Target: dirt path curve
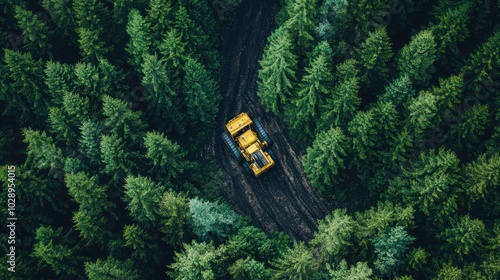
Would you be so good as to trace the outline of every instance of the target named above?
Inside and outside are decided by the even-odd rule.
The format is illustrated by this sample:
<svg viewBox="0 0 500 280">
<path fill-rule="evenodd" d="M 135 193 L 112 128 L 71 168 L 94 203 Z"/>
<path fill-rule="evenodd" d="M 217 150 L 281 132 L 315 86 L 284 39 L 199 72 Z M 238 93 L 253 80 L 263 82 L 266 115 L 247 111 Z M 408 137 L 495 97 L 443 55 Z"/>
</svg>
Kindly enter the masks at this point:
<svg viewBox="0 0 500 280">
<path fill-rule="evenodd" d="M 259 227 L 266 231 L 282 230 L 294 238 L 300 240 L 310 239 L 317 227 L 316 220 L 325 216 L 332 207 L 320 198 L 306 179 L 301 163 L 302 154 L 297 154 L 294 145 L 285 137 L 279 124 L 274 116 L 265 112 L 264 108 L 259 104 L 256 94 L 257 86 L 256 82 L 260 59 L 266 39 L 270 32 L 274 21 L 274 16 L 278 8 L 273 0 L 246 0 L 238 8 L 236 18 L 230 31 L 223 50 L 224 62 L 224 75 L 221 89 L 223 96 L 222 106 L 217 117 L 217 125 L 212 137 L 210 150 L 224 172 L 225 181 L 221 188 L 224 196 L 238 212 L 250 216 Z M 277 158 L 277 165 L 257 179 L 244 173 L 242 169 L 232 158 L 228 150 L 220 138 L 220 134 L 223 130 L 225 123 L 241 112 L 247 112 L 252 116 L 259 116 L 274 142 L 273 149 Z"/>
</svg>

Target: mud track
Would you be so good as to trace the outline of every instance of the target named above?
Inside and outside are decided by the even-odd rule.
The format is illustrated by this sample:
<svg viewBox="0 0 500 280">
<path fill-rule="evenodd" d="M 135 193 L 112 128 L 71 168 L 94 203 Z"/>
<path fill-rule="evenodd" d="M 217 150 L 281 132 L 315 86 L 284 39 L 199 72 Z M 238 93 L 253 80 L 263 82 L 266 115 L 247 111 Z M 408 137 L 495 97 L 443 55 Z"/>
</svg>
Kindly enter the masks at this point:
<svg viewBox="0 0 500 280">
<path fill-rule="evenodd" d="M 312 186 L 307 182 L 301 162 L 304 153 L 299 153 L 294 144 L 285 136 L 279 123 L 274 115 L 268 114 L 259 102 L 256 94 L 257 88 L 257 72 L 259 68 L 258 61 L 261 57 L 264 46 L 273 26 L 275 13 L 278 9 L 276 1 L 268 0 L 246 0 L 237 8 L 235 20 L 226 38 L 223 52 L 224 60 L 224 72 L 221 89 L 223 98 L 217 119 L 217 124 L 212 136 L 210 150 L 224 173 L 225 181 L 221 187 L 223 195 L 236 211 L 244 215 L 250 216 L 255 224 L 267 232 L 278 230 L 286 232 L 293 238 L 299 240 L 306 240 L 311 238 L 317 227 L 317 219 L 323 218 L 332 207 L 318 196 Z M 220 138 L 220 134 L 223 130 L 225 123 L 241 112 L 247 112 L 252 116 L 259 116 L 274 142 L 272 148 L 277 156 L 277 165 L 257 179 L 244 173 L 242 169 L 231 156 L 229 151 Z"/>
</svg>

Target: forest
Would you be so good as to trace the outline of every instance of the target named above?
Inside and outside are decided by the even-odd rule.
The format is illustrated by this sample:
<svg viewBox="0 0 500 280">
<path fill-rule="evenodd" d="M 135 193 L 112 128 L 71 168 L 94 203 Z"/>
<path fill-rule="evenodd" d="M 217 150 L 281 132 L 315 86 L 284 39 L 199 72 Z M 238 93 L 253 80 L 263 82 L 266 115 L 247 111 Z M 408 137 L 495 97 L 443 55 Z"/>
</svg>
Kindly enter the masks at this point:
<svg viewBox="0 0 500 280">
<path fill-rule="evenodd" d="M 500 0 L 51 0 L 29 1 L 0 0 L 0 212 L 6 226 L 0 237 L 1 279 L 249 279 L 352 280 L 381 279 L 500 280 Z M 290 143 L 293 155 L 280 147 L 274 181 L 246 176 L 214 151 L 229 154 L 218 137 L 226 120 L 228 94 L 247 101 L 254 97 L 265 116 L 278 120 L 271 130 Z M 259 223 L 259 214 L 240 211 L 239 201 L 227 198 L 228 181 L 240 180 L 257 185 L 259 179 L 273 183 L 288 176 L 288 172 L 303 172 L 319 199 L 304 200 L 307 208 L 329 209 L 325 215 L 311 210 L 311 234 L 293 235 L 278 220 L 272 230 Z M 271 29 L 262 45 L 231 47 L 249 29 L 266 30 L 257 23 L 267 23 Z M 242 97 L 231 91 L 232 76 L 253 85 Z M 246 29 L 237 24 L 246 18 L 249 7 L 259 7 Z M 253 80 L 251 71 L 231 72 L 243 63 L 253 64 L 257 69 Z M 258 60 L 230 60 L 251 51 Z M 290 169 L 286 160 L 298 160 L 301 170 Z M 317 201 L 329 206 L 310 205 Z M 299 184 L 296 179 L 285 184 Z"/>
</svg>

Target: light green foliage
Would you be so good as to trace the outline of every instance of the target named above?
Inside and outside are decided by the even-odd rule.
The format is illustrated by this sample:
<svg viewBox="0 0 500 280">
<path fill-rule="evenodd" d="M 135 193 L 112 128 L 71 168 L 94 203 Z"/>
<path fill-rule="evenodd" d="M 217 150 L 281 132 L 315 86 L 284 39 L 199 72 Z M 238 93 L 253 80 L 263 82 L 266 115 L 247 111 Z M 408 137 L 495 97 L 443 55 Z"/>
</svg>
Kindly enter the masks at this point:
<svg viewBox="0 0 500 280">
<path fill-rule="evenodd" d="M 160 230 L 164 233 L 164 238 L 169 244 L 176 245 L 180 245 L 185 239 L 185 234 L 187 231 L 187 227 L 189 215 L 189 199 L 184 195 L 175 193 L 172 191 L 168 191 L 164 193 L 160 202 L 159 213 L 161 217 L 161 226 Z"/>
<path fill-rule="evenodd" d="M 130 262 L 123 262 L 110 257 L 105 260 L 98 259 L 95 263 L 89 262 L 85 262 L 85 273 L 89 280 L 110 280 L 114 279 L 131 280 L 141 279 L 139 273 L 133 268 L 133 264 Z"/>
<path fill-rule="evenodd" d="M 163 186 L 154 182 L 150 178 L 139 176 L 127 176 L 126 183 L 124 186 L 125 192 L 124 202 L 128 203 L 127 207 L 132 217 L 143 226 L 157 225 L 160 219 L 159 214 L 160 203 L 163 195 L 167 189 Z"/>
<path fill-rule="evenodd" d="M 171 25 L 171 21 L 170 17 L 172 16 L 171 11 L 172 13 L 172 7 L 171 0 L 151 0 L 149 9 L 146 10 L 148 11 L 147 20 L 152 28 L 152 32 L 154 35 L 155 39 L 160 39 L 160 37 L 168 31 Z"/>
<path fill-rule="evenodd" d="M 71 92 L 74 86 L 73 83 L 76 78 L 74 72 L 73 66 L 68 64 L 63 64 L 59 62 L 55 61 L 47 61 L 45 69 L 45 83 L 47 87 L 48 91 L 52 98 L 52 103 L 57 105 L 61 105 L 64 92 Z"/>
<path fill-rule="evenodd" d="M 420 247 L 419 248 L 415 248 L 411 249 L 408 253 L 408 264 L 413 270 L 418 271 L 427 266 L 430 257 L 431 257 L 429 253 L 424 249 Z"/>
<path fill-rule="evenodd" d="M 77 94 L 67 92 L 63 94 L 62 103 L 62 108 L 54 107 L 49 108 L 48 122 L 57 139 L 58 140 L 69 145 L 75 144 L 80 132 L 79 128 L 82 121 L 87 121 L 90 117 L 90 107 L 88 98 L 83 98 Z"/>
<path fill-rule="evenodd" d="M 318 229 L 310 243 L 310 245 L 316 249 L 318 253 L 320 262 L 324 263 L 328 263 L 332 260 L 339 261 L 348 252 L 348 248 L 352 245 L 351 241 L 353 233 L 355 229 L 355 223 L 352 217 L 346 214 L 346 209 L 341 210 L 337 209 L 323 219 L 319 221 Z"/>
<path fill-rule="evenodd" d="M 439 237 L 445 240 L 454 252 L 460 255 L 470 255 L 471 253 L 480 252 L 484 246 L 486 235 L 486 228 L 482 220 L 472 218 L 468 215 L 461 217 L 456 221 L 452 221 L 452 225 L 439 235 Z"/>
<path fill-rule="evenodd" d="M 73 1 L 73 7 L 78 28 L 82 28 L 100 33 L 102 33 L 107 21 L 111 16 L 109 10 L 105 7 L 103 2 L 98 0 L 88 0 L 86 1 Z M 105 34 L 101 34 L 98 36 L 102 36 Z"/>
<path fill-rule="evenodd" d="M 433 87 L 431 90 L 432 93 L 437 99 L 436 105 L 439 111 L 450 110 L 454 107 L 453 106 L 460 102 L 460 98 L 463 92 L 464 80 L 462 75 L 453 75 L 445 79 L 439 79 L 439 87 Z"/>
<path fill-rule="evenodd" d="M 162 133 L 153 132 L 147 132 L 144 140 L 144 144 L 147 150 L 146 155 L 148 159 L 152 160 L 157 177 L 167 181 L 178 176 L 184 172 L 184 170 L 191 164 L 185 158 L 187 154 L 178 144 L 171 141 Z"/>
<path fill-rule="evenodd" d="M 184 249 L 181 253 L 177 252 L 173 263 L 168 267 L 173 270 L 167 273 L 172 279 L 181 280 L 215 280 L 216 278 L 215 266 L 221 261 L 221 252 L 217 251 L 212 243 L 198 243 L 193 240 L 191 244 L 184 244 Z"/>
<path fill-rule="evenodd" d="M 284 106 L 288 104 L 290 95 L 295 79 L 295 74 L 298 62 L 296 57 L 292 52 L 293 46 L 289 33 L 283 29 L 276 29 L 268 39 L 268 46 L 265 50 L 261 60 L 259 61 L 261 68 L 258 73 L 258 89 L 257 94 L 261 102 L 268 111 L 275 113 L 280 112 Z"/>
<path fill-rule="evenodd" d="M 434 67 L 434 63 L 436 60 L 436 45 L 434 36 L 430 30 L 423 30 L 412 37 L 411 41 L 401 50 L 397 59 L 397 67 L 401 75 L 405 75 L 416 84 L 423 85 L 423 86 L 427 85 L 431 77 L 435 70 Z"/>
<path fill-rule="evenodd" d="M 372 279 L 373 272 L 371 268 L 369 267 L 367 263 L 363 262 L 359 262 L 352 266 L 348 267 L 346 260 L 342 260 L 337 266 L 331 267 L 328 263 L 327 266 L 331 279 L 342 280 L 368 280 Z"/>
<path fill-rule="evenodd" d="M 274 273 L 271 279 L 277 279 L 302 280 L 309 279 L 311 276 L 314 259 L 312 253 L 303 242 L 297 243 L 295 241 L 293 248 L 289 248 L 286 252 L 284 252 L 280 258 L 272 262 L 272 264 L 274 267 Z"/>
<path fill-rule="evenodd" d="M 319 189 L 319 191 L 325 194 L 329 193 L 334 188 L 336 188 L 340 180 L 339 172 L 344 168 L 344 161 L 347 154 L 348 144 L 348 139 L 340 128 L 333 127 L 327 131 L 319 133 L 313 143 L 312 146 L 307 149 L 307 154 L 303 161 L 304 170 L 312 185 Z"/>
<path fill-rule="evenodd" d="M 460 148 L 465 148 L 472 149 L 477 146 L 485 132 L 488 126 L 489 118 L 489 105 L 482 105 L 478 104 L 467 110 L 463 114 L 459 123 L 449 132 L 450 136 L 455 142 L 454 144 Z"/>
<path fill-rule="evenodd" d="M 442 268 L 439 271 L 437 275 L 438 276 L 433 279 L 438 280 L 460 280 L 464 279 L 464 275 L 462 270 L 450 264 L 444 264 Z"/>
<path fill-rule="evenodd" d="M 15 13 L 14 17 L 16 18 L 18 27 L 22 30 L 21 37 L 23 40 L 23 48 L 31 52 L 32 55 L 39 57 L 45 57 L 51 46 L 48 42 L 52 33 L 42 19 L 36 15 L 31 11 L 25 9 L 20 6 L 15 6 Z"/>
<path fill-rule="evenodd" d="M 152 44 L 152 39 L 150 33 L 151 28 L 149 24 L 141 15 L 137 10 L 134 9 L 129 12 L 128 20 L 126 30 L 130 38 L 125 49 L 130 56 L 128 62 L 138 70 L 137 72 L 141 73 L 141 67 L 144 62 L 144 58 L 143 57 L 151 52 Z"/>
<path fill-rule="evenodd" d="M 378 140 L 375 146 L 382 146 L 382 150 L 386 147 L 383 147 L 385 143 L 390 143 L 397 133 L 397 129 L 399 122 L 399 116 L 394 104 L 391 102 L 382 102 L 378 101 L 370 111 L 373 113 L 374 120 L 376 120 L 375 125 Z"/>
<path fill-rule="evenodd" d="M 387 232 L 391 228 L 399 226 L 407 228 L 413 227 L 414 223 L 414 210 L 409 207 L 403 207 L 399 205 L 395 205 L 389 202 L 386 202 L 377 204 L 377 207 L 373 207 L 361 213 L 356 213 L 356 229 L 354 230 L 354 234 L 357 240 L 357 244 L 366 248 L 370 245 L 372 239 L 380 237 Z"/>
<path fill-rule="evenodd" d="M 414 237 L 410 236 L 402 226 L 396 226 L 398 227 L 391 228 L 389 232 L 380 237 L 373 240 L 374 249 L 377 256 L 374 265 L 381 275 L 386 276 L 394 276 L 402 264 L 408 247 L 415 239 Z"/>
<path fill-rule="evenodd" d="M 226 205 L 216 202 L 203 201 L 202 199 L 194 198 L 189 201 L 189 223 L 195 234 L 202 240 L 224 240 L 228 237 L 233 234 L 241 227 L 242 223 L 241 217 Z"/>
<path fill-rule="evenodd" d="M 55 145 L 53 138 L 49 136 L 44 132 L 36 131 L 38 130 L 23 129 L 22 133 L 24 138 L 23 142 L 28 143 L 27 152 L 28 157 L 27 162 L 31 162 L 35 168 L 40 169 L 49 169 L 52 174 L 57 175 L 61 170 L 63 166 L 63 156 L 62 151 L 59 147 Z"/>
<path fill-rule="evenodd" d="M 84 96 L 89 98 L 96 99 L 100 97 L 102 93 L 100 86 L 100 79 L 97 67 L 90 63 L 78 63 L 74 65 L 74 74 L 76 78 L 74 82 L 74 87 L 73 91 Z"/>
<path fill-rule="evenodd" d="M 331 126 L 340 127 L 346 130 L 347 126 L 347 123 L 352 120 L 356 113 L 360 104 L 361 100 L 358 95 L 359 87 L 358 78 L 354 77 L 343 81 L 337 86 L 333 90 L 332 98 L 328 99 L 327 102 L 323 108 L 324 114 L 323 112 L 319 127 L 321 129 L 327 129 Z"/>
<path fill-rule="evenodd" d="M 341 83 L 355 77 L 359 78 L 359 70 L 357 66 L 358 62 L 354 59 L 347 59 L 342 63 L 336 66 L 336 70 L 335 77 L 338 82 Z"/>
<path fill-rule="evenodd" d="M 92 30 L 84 28 L 78 28 L 77 31 L 79 37 L 78 41 L 82 54 L 83 60 L 90 63 L 96 63 L 100 59 L 104 58 L 109 50 L 100 39 L 100 32 L 97 30 Z"/>
<path fill-rule="evenodd" d="M 185 50 L 186 50 L 186 42 L 183 41 L 180 32 L 176 29 L 172 29 L 166 34 L 165 38 L 159 47 L 160 52 L 163 56 L 169 70 L 175 74 L 173 75 L 178 75 L 179 73 L 177 69 L 184 64 L 185 60 L 187 57 Z"/>
<path fill-rule="evenodd" d="M 295 42 L 299 50 L 307 49 L 311 46 L 313 39 L 314 39 L 312 35 L 316 22 L 316 8 L 317 0 L 295 0 L 287 7 L 289 8 L 288 12 L 289 18 L 283 25 L 288 31 Z"/>
<path fill-rule="evenodd" d="M 439 98 L 430 92 L 426 91 L 423 91 L 419 93 L 418 97 L 412 100 L 408 108 L 409 114 L 407 120 L 407 126 L 415 139 L 418 140 L 422 140 L 424 136 L 426 131 L 432 129 L 437 125 L 433 121 L 438 111 L 437 103 Z"/>
<path fill-rule="evenodd" d="M 500 155 L 497 153 L 491 156 L 488 156 L 484 154 L 479 156 L 476 161 L 469 163 L 465 168 L 464 173 L 465 181 L 464 185 L 465 192 L 468 198 L 467 202 L 485 201 L 495 200 L 495 196 L 498 186 L 500 186 Z M 485 203 L 488 205 L 495 205 L 495 203 Z M 497 209 L 497 206 L 492 208 Z"/>
<path fill-rule="evenodd" d="M 245 259 L 239 259 L 232 265 L 228 269 L 229 272 L 233 279 L 238 280 L 254 279 L 257 280 L 265 280 L 270 279 L 270 272 L 265 268 L 264 264 L 253 259 L 249 257 Z"/>
<path fill-rule="evenodd" d="M 366 84 L 373 83 L 377 81 L 386 79 L 388 75 L 389 71 L 387 63 L 388 63 L 393 54 L 391 49 L 391 45 L 385 28 L 381 28 L 374 32 L 370 32 L 366 40 L 360 45 L 359 58 L 359 66 L 362 72 L 361 77 L 361 81 Z"/>
<path fill-rule="evenodd" d="M 127 149 L 126 148 L 124 141 L 115 134 L 110 135 L 102 135 L 100 143 L 100 147 L 102 162 L 105 167 L 103 172 L 111 175 L 115 182 L 122 180 L 129 174 L 134 174 L 136 169 L 136 165 L 134 162 L 134 154 Z"/>
<path fill-rule="evenodd" d="M 292 109 L 290 111 L 289 121 L 291 124 L 291 130 L 296 139 L 309 140 L 314 137 L 315 120 L 319 117 L 320 110 L 330 92 L 330 88 L 333 77 L 330 71 L 328 58 L 324 55 L 320 53 L 310 64 L 310 66 L 306 69 L 306 73 L 302 79 L 301 84 L 298 91 L 297 96 L 294 100 Z"/>
<path fill-rule="evenodd" d="M 158 253 L 155 240 L 155 235 L 148 232 L 138 225 L 134 224 L 132 225 L 126 225 L 124 229 L 123 236 L 125 242 L 125 246 L 133 249 L 132 258 L 137 261 L 140 261 L 150 259 L 150 257 L 155 257 Z"/>
<path fill-rule="evenodd" d="M 99 165 L 101 162 L 101 153 L 100 144 L 102 128 L 101 124 L 89 120 L 81 123 L 80 129 L 80 137 L 78 140 L 80 150 L 92 166 L 93 165 Z"/>
<path fill-rule="evenodd" d="M 456 215 L 458 199 L 458 195 L 463 191 L 459 183 L 458 167 L 459 161 L 453 152 L 440 149 L 437 153 L 434 151 L 420 153 L 408 169 L 404 169 L 401 175 L 390 182 L 386 195 L 391 201 L 401 203 L 407 206 L 413 207 L 427 216 L 437 225 L 441 225 Z"/>
<path fill-rule="evenodd" d="M 186 115 L 190 124 L 194 127 L 210 127 L 214 121 L 216 115 L 218 111 L 218 105 L 221 98 L 218 87 L 216 82 L 202 64 L 192 58 L 188 58 L 184 68 L 185 74 L 183 87 L 185 96 L 184 103 L 187 108 Z"/>
</svg>

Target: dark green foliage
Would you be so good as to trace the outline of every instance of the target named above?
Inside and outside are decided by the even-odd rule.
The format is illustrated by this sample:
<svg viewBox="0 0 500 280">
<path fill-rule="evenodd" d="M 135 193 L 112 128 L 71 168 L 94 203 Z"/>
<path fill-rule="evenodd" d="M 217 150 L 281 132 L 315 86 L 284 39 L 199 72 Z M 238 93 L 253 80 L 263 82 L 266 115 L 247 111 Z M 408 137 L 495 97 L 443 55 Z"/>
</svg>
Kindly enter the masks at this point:
<svg viewBox="0 0 500 280">
<path fill-rule="evenodd" d="M 385 80 L 389 74 L 388 63 L 393 54 L 391 49 L 391 45 L 389 41 L 389 37 L 385 29 L 378 29 L 377 31 L 369 33 L 367 38 L 360 46 L 359 61 L 361 72 L 361 79 L 363 83 L 371 83 L 382 80 Z"/>
<path fill-rule="evenodd" d="M 126 183 L 124 187 L 125 193 L 124 201 L 128 204 L 127 208 L 134 219 L 142 225 L 146 226 L 158 224 L 160 219 L 159 213 L 160 203 L 163 193 L 167 190 L 166 187 L 156 183 L 146 177 L 138 176 L 136 177 L 130 176 L 126 178 Z"/>
<path fill-rule="evenodd" d="M 18 22 L 18 26 L 22 31 L 21 37 L 23 41 L 23 49 L 30 52 L 33 56 L 38 57 L 45 57 L 48 52 L 50 48 L 50 44 L 48 42 L 52 33 L 42 19 L 36 15 L 34 13 L 19 6 L 16 6 L 14 16 Z"/>
<path fill-rule="evenodd" d="M 438 43 L 437 55 L 442 56 L 447 52 L 451 55 L 458 55 L 459 50 L 457 44 L 460 42 L 465 40 L 470 35 L 467 26 L 469 22 L 469 11 L 470 7 L 469 4 L 463 4 L 456 8 L 450 9 L 444 14 L 438 17 L 439 22 L 435 25 L 431 26 L 432 33 L 434 34 Z"/>
<path fill-rule="evenodd" d="M 258 74 L 258 89 L 257 93 L 261 102 L 269 112 L 278 113 L 283 107 L 289 103 L 289 97 L 295 81 L 295 73 L 297 65 L 297 58 L 292 51 L 292 43 L 290 35 L 285 29 L 277 29 L 268 39 L 269 45 L 264 52 L 262 60 L 259 61 L 261 68 Z"/>
<path fill-rule="evenodd" d="M 127 26 L 126 30 L 130 37 L 130 39 L 126 47 L 126 49 L 130 56 L 129 63 L 133 66 L 138 70 L 140 70 L 140 68 L 144 62 L 144 56 L 151 52 L 152 43 L 152 39 L 150 33 L 150 26 L 137 10 L 134 9 L 130 11 L 128 18 Z M 142 71 L 138 71 L 139 73 Z"/>
<path fill-rule="evenodd" d="M 169 191 L 164 193 L 160 202 L 159 214 L 161 217 L 161 227 L 160 229 L 165 235 L 164 239 L 170 244 L 175 245 L 181 245 L 185 240 L 185 236 L 187 231 L 189 214 L 189 202 L 186 196 Z"/>
<path fill-rule="evenodd" d="M 315 8 L 317 1 L 315 0 L 294 0 L 288 7 L 288 12 L 289 18 L 283 25 L 290 34 L 297 46 L 297 49 L 300 50 L 309 49 L 312 43 L 313 39 L 312 33 L 316 24 L 315 20 L 316 14 L 316 8 Z"/>
<path fill-rule="evenodd" d="M 361 100 L 358 96 L 359 85 L 358 78 L 354 77 L 343 81 L 336 87 L 333 90 L 332 98 L 327 100 L 327 102 L 323 108 L 324 113 L 322 115 L 319 127 L 321 129 L 327 129 L 331 126 L 339 127 L 346 129 L 346 125 L 355 115 Z"/>
<path fill-rule="evenodd" d="M 430 79 L 435 70 L 434 64 L 436 60 L 436 56 L 437 48 L 434 35 L 430 30 L 424 30 L 413 36 L 409 44 L 405 45 L 400 52 L 397 60 L 398 70 L 401 76 L 405 75 L 416 84 L 425 86 L 428 85 Z"/>
<path fill-rule="evenodd" d="M 493 80 L 497 80 L 499 76 L 497 71 L 500 66 L 500 60 L 498 52 L 498 46 L 500 43 L 500 31 L 497 31 L 474 52 L 472 53 L 470 58 L 467 60 L 465 65 L 462 70 L 468 77 L 470 76 L 474 81 L 483 82 L 487 83 Z"/>
<path fill-rule="evenodd" d="M 144 140 L 144 144 L 147 150 L 146 157 L 151 160 L 154 166 L 154 174 L 162 181 L 168 182 L 170 180 L 177 177 L 184 172 L 185 168 L 189 168 L 190 163 L 185 158 L 186 154 L 178 144 L 171 141 L 162 133 L 152 132 L 147 132 Z"/>
<path fill-rule="evenodd" d="M 309 278 L 312 271 L 312 267 L 314 262 L 312 253 L 303 242 L 298 243 L 294 243 L 293 248 L 289 248 L 288 251 L 284 252 L 280 258 L 273 262 L 274 270 L 273 279 L 296 279 L 300 280 Z"/>
<path fill-rule="evenodd" d="M 411 98 L 416 96 L 416 92 L 412 87 L 412 82 L 408 76 L 402 76 L 396 79 L 395 79 L 386 87 L 384 92 L 378 97 L 378 100 L 384 102 L 392 102 L 395 106 L 399 106 L 407 103 Z"/>
<path fill-rule="evenodd" d="M 49 136 L 44 132 L 42 132 L 35 130 L 23 129 L 24 142 L 28 144 L 27 151 L 27 162 L 31 163 L 35 168 L 40 169 L 48 169 L 53 176 L 55 177 L 59 175 L 63 166 L 63 156 L 62 151 L 59 147 L 55 145 L 53 138 Z"/>
<path fill-rule="evenodd" d="M 452 222 L 452 226 L 448 228 L 438 236 L 446 241 L 451 249 L 460 256 L 469 255 L 475 252 L 480 252 L 484 245 L 486 237 L 486 229 L 484 224 L 481 220 L 475 219 L 471 219 L 469 215 L 458 218 L 460 219 Z"/>
<path fill-rule="evenodd" d="M 340 174 L 339 174 L 344 167 L 344 161 L 347 154 L 348 143 L 348 139 L 340 128 L 333 127 L 327 131 L 319 133 L 312 146 L 307 149 L 307 154 L 303 161 L 304 169 L 305 172 L 312 185 L 316 187 L 320 192 L 325 194 L 330 193 L 332 189 L 337 188 L 341 178 Z"/>
<path fill-rule="evenodd" d="M 52 98 L 52 103 L 57 105 L 61 105 L 62 103 L 63 96 L 65 92 L 70 92 L 73 90 L 76 77 L 73 65 L 63 64 L 56 61 L 47 61 L 45 69 L 45 82 L 48 91 Z"/>
</svg>

